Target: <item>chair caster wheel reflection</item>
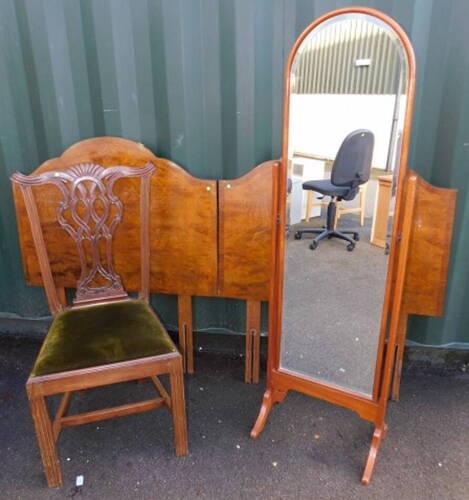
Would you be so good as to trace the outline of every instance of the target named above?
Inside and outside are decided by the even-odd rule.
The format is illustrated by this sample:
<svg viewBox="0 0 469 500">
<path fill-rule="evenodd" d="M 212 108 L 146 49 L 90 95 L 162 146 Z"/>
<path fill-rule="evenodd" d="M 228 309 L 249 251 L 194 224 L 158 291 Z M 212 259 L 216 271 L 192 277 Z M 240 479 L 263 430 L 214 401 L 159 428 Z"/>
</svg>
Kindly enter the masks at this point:
<svg viewBox="0 0 469 500">
<path fill-rule="evenodd" d="M 315 250 L 318 246 L 318 242 L 316 241 L 312 241 L 312 242 L 309 246 L 309 247 L 311 250 Z"/>
<path fill-rule="evenodd" d="M 356 241 L 359 241 L 360 239 L 360 237 L 358 233 L 356 233 L 353 235 L 353 239 Z"/>
<path fill-rule="evenodd" d="M 294 235 L 294 239 L 296 240 L 300 240 L 302 237 L 301 233 L 300 232 L 296 232 Z"/>
<path fill-rule="evenodd" d="M 355 247 L 355 243 L 349 243 L 346 248 L 349 252 L 353 251 Z"/>
</svg>

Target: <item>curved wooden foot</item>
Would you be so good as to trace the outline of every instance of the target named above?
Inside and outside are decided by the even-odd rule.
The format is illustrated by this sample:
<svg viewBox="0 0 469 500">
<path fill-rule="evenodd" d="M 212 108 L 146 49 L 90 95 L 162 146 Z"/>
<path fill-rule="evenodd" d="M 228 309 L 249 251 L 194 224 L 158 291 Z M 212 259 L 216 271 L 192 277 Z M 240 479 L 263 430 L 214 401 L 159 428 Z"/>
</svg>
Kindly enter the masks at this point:
<svg viewBox="0 0 469 500">
<path fill-rule="evenodd" d="M 382 441 L 386 436 L 387 432 L 387 426 L 384 422 L 382 426 L 377 426 L 374 431 L 370 449 L 368 457 L 365 465 L 365 469 L 362 478 L 361 483 L 365 485 L 369 485 L 374 468 L 377 455 L 380 445 Z"/>
<path fill-rule="evenodd" d="M 257 438 L 264 428 L 269 414 L 274 404 L 283 401 L 286 395 L 286 391 L 281 391 L 273 389 L 269 389 L 264 393 L 263 400 L 259 414 L 256 421 L 250 434 L 251 438 Z"/>
</svg>

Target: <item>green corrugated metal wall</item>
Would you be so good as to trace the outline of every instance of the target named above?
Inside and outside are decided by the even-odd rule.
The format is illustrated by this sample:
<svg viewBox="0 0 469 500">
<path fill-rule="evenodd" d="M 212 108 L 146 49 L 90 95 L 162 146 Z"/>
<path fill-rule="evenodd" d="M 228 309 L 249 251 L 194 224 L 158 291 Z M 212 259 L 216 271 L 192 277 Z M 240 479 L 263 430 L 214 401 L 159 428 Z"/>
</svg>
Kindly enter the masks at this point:
<svg viewBox="0 0 469 500">
<path fill-rule="evenodd" d="M 210 178 L 239 176 L 260 162 L 280 155 L 281 141 L 282 74 L 285 58 L 296 37 L 313 18 L 333 8 L 357 3 L 327 0 L 1 0 L 0 7 L 0 310 L 3 317 L 11 313 L 33 318 L 48 313 L 42 292 L 25 285 L 22 273 L 8 175 L 17 169 L 27 173 L 47 158 L 61 153 L 67 146 L 86 137 L 102 135 L 124 136 L 144 143 L 157 153 L 184 165 L 192 174 Z M 468 201 L 469 167 L 469 33 L 467 26 L 469 3 L 465 0 L 378 0 L 361 3 L 390 13 L 409 33 L 417 53 L 418 83 L 410 165 L 437 185 L 460 188 L 458 211 L 445 317 L 411 319 L 410 340 L 433 345 L 452 343 L 469 346 L 469 205 Z M 215 328 L 242 331 L 244 327 L 244 305 L 239 301 L 216 299 L 195 299 L 195 325 L 198 329 Z M 155 299 L 166 322 L 175 323 L 175 297 L 160 297 Z"/>
<path fill-rule="evenodd" d="M 301 56 L 294 60 L 299 64 L 293 64 L 292 71 L 295 77 L 290 91 L 301 94 L 395 94 L 401 67 L 399 54 L 403 54 L 403 49 L 395 36 L 391 37 L 388 30 L 363 18 L 348 19 L 330 24 L 315 32 L 303 42 Z M 370 59 L 371 65 L 357 67 L 355 63 L 359 59 Z"/>
</svg>

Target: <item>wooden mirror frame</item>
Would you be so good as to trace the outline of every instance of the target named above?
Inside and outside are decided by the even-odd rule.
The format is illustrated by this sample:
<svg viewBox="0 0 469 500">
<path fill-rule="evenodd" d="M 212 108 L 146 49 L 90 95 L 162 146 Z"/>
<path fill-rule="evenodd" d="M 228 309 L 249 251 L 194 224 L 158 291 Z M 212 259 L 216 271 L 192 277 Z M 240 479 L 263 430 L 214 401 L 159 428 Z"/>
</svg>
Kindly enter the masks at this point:
<svg viewBox="0 0 469 500">
<path fill-rule="evenodd" d="M 292 47 L 286 64 L 283 111 L 283 139 L 282 160 L 274 188 L 276 194 L 273 198 L 273 241 L 272 254 L 273 272 L 269 308 L 269 338 L 267 372 L 267 385 L 259 415 L 251 432 L 251 437 L 256 438 L 262 431 L 273 405 L 283 400 L 289 390 L 295 390 L 353 410 L 375 425 L 370 449 L 362 478 L 362 484 L 369 484 L 374 467 L 377 453 L 387 429 L 385 417 L 393 374 L 396 349 L 412 218 L 412 205 L 416 188 L 407 166 L 410 134 L 415 88 L 415 58 L 411 44 L 404 30 L 387 14 L 371 8 L 354 6 L 333 10 L 314 20 L 301 34 Z M 372 395 L 370 396 L 288 370 L 280 367 L 281 330 L 284 277 L 286 206 L 286 184 L 288 157 L 290 86 L 290 76 L 292 64 L 298 49 L 309 33 L 325 21 L 340 15 L 353 13 L 372 16 L 382 21 L 390 27 L 401 42 L 407 58 L 406 90 L 407 100 L 405 112 L 399 166 L 399 171 L 393 227 L 379 342 Z"/>
</svg>

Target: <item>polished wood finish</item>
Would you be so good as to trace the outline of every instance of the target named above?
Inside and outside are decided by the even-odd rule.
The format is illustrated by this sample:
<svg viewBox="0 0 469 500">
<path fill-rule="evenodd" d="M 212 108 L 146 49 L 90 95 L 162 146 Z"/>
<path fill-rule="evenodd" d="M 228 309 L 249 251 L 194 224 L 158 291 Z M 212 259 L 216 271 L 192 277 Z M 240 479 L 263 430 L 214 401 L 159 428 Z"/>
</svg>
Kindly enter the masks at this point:
<svg viewBox="0 0 469 500">
<path fill-rule="evenodd" d="M 240 178 L 218 181 L 219 217 L 218 256 L 218 292 L 218 296 L 247 299 L 245 363 L 245 381 L 249 383 L 257 383 L 259 379 L 260 333 L 260 300 L 268 300 L 271 277 L 272 219 L 272 208 L 274 181 L 279 165 L 279 161 L 269 161 L 261 164 Z"/>
<path fill-rule="evenodd" d="M 165 401 L 166 402 L 166 406 L 169 410 L 171 407 L 171 398 L 164 386 L 157 376 L 151 376 L 150 379 L 157 391 Z"/>
<path fill-rule="evenodd" d="M 178 295 L 178 324 L 179 346 L 183 359 L 183 363 L 184 371 L 190 374 L 194 374 L 193 347 L 192 313 L 192 297 L 188 295 Z"/>
<path fill-rule="evenodd" d="M 381 330 L 375 376 L 375 388 L 377 378 L 381 377 L 381 383 L 378 394 L 373 395 L 377 397 L 378 407 L 375 423 L 375 429 L 361 484 L 368 484 L 374 469 L 378 449 L 386 434 L 387 427 L 385 421 L 387 406 L 389 400 L 395 360 L 395 355 L 401 311 L 401 306 L 409 247 L 411 226 L 413 218 L 413 209 L 412 200 L 414 199 L 416 186 L 415 177 L 406 173 L 405 184 L 400 184 L 401 192 L 398 187 L 396 216 L 399 222 L 394 224 L 392 237 L 390 261 L 384 302 L 382 324 L 388 318 L 390 328 Z"/>
<path fill-rule="evenodd" d="M 46 403 L 45 397 L 41 396 L 37 397 L 33 397 L 28 393 L 31 413 L 35 429 L 47 483 L 49 487 L 56 487 L 62 484 L 62 478 L 58 456 L 55 444 L 54 432 Z"/>
<path fill-rule="evenodd" d="M 253 300 L 267 300 L 269 295 L 272 238 L 271 229 L 273 186 L 273 180 L 277 173 L 279 161 L 268 161 L 258 166 L 243 176 L 234 180 L 219 180 L 219 295 L 225 297 L 239 298 Z"/>
<path fill-rule="evenodd" d="M 150 286 L 152 292 L 179 295 L 188 295 L 217 296 L 217 181 L 196 178 L 177 165 L 165 159 L 156 160 L 157 171 L 152 180 L 151 219 L 151 263 Z"/>
<path fill-rule="evenodd" d="M 46 161 L 32 173 L 39 174 L 53 170 L 60 171 L 73 164 L 94 163 L 107 167 L 115 165 L 125 165 L 129 167 L 140 167 L 150 162 L 157 167 L 151 181 L 150 214 L 150 248 L 151 252 L 149 289 L 154 293 L 217 296 L 217 206 L 216 181 L 195 178 L 173 162 L 156 156 L 142 145 L 126 139 L 110 137 L 102 137 L 84 140 L 70 147 L 59 157 Z M 139 228 L 135 221 L 139 220 L 139 205 L 134 203 L 140 192 L 138 182 L 128 181 L 124 186 L 116 182 L 115 193 L 123 202 L 123 218 L 113 240 L 113 252 L 116 273 L 121 276 L 124 288 L 131 291 L 141 289 Z M 60 227 L 53 223 L 55 219 L 54 203 L 60 199 L 60 192 L 51 185 L 33 189 L 38 204 L 41 208 L 39 218 L 44 229 L 45 244 L 51 263 L 52 275 L 57 286 L 71 288 L 75 287 L 79 274 L 80 265 L 73 241 L 63 239 Z M 41 274 L 23 198 L 19 186 L 14 186 L 15 201 L 23 262 L 27 281 L 34 285 L 43 285 Z"/>
<path fill-rule="evenodd" d="M 123 218 L 113 238 L 113 250 L 115 270 L 121 276 L 124 289 L 131 291 L 141 289 L 141 297 L 146 298 L 150 292 L 178 295 L 180 349 L 183 354 L 185 370 L 193 373 L 192 320 L 189 297 L 198 295 L 227 297 L 258 301 L 268 299 L 271 273 L 272 195 L 278 161 L 265 162 L 240 178 L 229 181 L 218 181 L 195 178 L 175 163 L 156 156 L 141 144 L 126 139 L 111 137 L 102 137 L 84 140 L 70 147 L 59 157 L 48 160 L 35 170 L 34 174 L 63 170 L 73 163 L 96 163 L 106 167 L 120 164 L 138 168 L 149 162 L 157 167 L 151 179 L 150 191 L 149 236 L 146 231 L 140 232 L 149 240 L 150 252 L 141 256 L 139 248 L 146 248 L 147 242 L 141 242 L 137 222 L 142 211 L 135 202 L 141 193 L 138 183 L 130 179 L 125 188 L 117 182 L 114 190 L 123 202 Z M 64 287 L 73 288 L 80 275 L 80 264 L 73 241 L 62 237 L 61 228 L 54 224 L 55 216 L 54 203 L 59 201 L 60 191 L 54 186 L 33 187 L 39 210 L 37 217 L 43 227 L 44 246 L 51 262 L 51 275 L 42 277 L 21 187 L 14 185 L 14 194 L 23 264 L 27 281 L 32 285 L 55 284 L 57 291 L 50 309 L 57 311 L 66 306 Z M 139 258 L 148 259 L 151 275 L 140 274 Z M 258 364 L 251 368 L 258 372 Z"/>
<path fill-rule="evenodd" d="M 245 362 L 245 382 L 250 383 L 259 383 L 260 359 L 260 339 L 261 317 L 261 302 L 248 300 L 247 302 L 246 323 L 246 333 L 245 338 L 246 344 L 245 351 L 246 355 Z"/>
<path fill-rule="evenodd" d="M 80 275 L 76 285 L 76 293 L 73 302 L 75 306 L 110 300 L 122 300 L 128 297 L 122 285 L 121 277 L 115 271 L 112 257 L 114 233 L 122 221 L 123 211 L 123 204 L 114 191 L 115 183 L 123 178 L 138 178 L 140 185 L 140 227 L 137 234 L 140 241 L 140 258 L 141 280 L 140 298 L 148 301 L 149 248 L 148 225 L 149 209 L 149 180 L 156 167 L 149 162 L 143 166 L 134 168 L 123 166 L 113 166 L 105 168 L 97 164 L 87 163 L 74 165 L 58 171 L 48 171 L 26 176 L 17 172 L 11 176 L 12 182 L 20 187 L 23 194 L 32 234 L 47 297 L 52 313 L 56 313 L 63 309 L 64 295 L 59 300 L 58 290 L 53 277 L 37 204 L 32 188 L 52 185 L 57 188 L 58 194 L 54 212 L 55 220 L 51 220 L 48 227 L 53 228 L 59 238 L 53 245 L 59 250 L 61 243 L 73 241 L 79 259 Z M 54 207 L 49 199 L 47 203 L 49 210 Z"/>
<path fill-rule="evenodd" d="M 56 314 L 67 307 L 63 287 L 55 283 L 48 250 L 52 249 L 56 258 L 60 259 L 60 247 L 63 253 L 70 241 L 74 244 L 73 252 L 79 256 L 80 273 L 76 285 L 77 290 L 73 308 L 80 308 L 84 314 L 93 305 L 119 300 L 129 300 L 123 287 L 120 275 L 116 272 L 113 258 L 114 238 L 124 220 L 125 205 L 118 193 L 117 184 L 124 199 L 127 192 L 124 181 L 138 180 L 139 186 L 133 206 L 137 206 L 137 214 L 132 222 L 136 228 L 139 269 L 136 276 L 140 286 L 139 298 L 148 301 L 149 296 L 150 248 L 149 227 L 150 177 L 156 167 L 150 161 L 139 167 L 107 166 L 91 163 L 78 164 L 57 170 L 45 170 L 30 176 L 14 173 L 11 180 L 24 196 L 24 207 L 28 216 L 36 256 L 52 313 Z M 55 442 L 62 428 L 153 409 L 161 406 L 169 406 L 173 420 L 176 455 L 188 453 L 182 366 L 182 357 L 175 349 L 168 354 L 147 357 L 42 376 L 29 376 L 26 386 L 44 469 L 49 487 L 59 486 L 62 480 Z M 72 392 L 128 380 L 138 380 L 148 376 L 161 394 L 159 398 L 73 415 L 66 415 Z M 48 414 L 45 396 L 64 393 L 53 423 Z M 46 185 L 55 187 L 59 194 L 51 199 L 42 198 L 38 201 L 33 190 Z M 171 385 L 171 401 L 168 405 L 169 396 L 155 376 L 164 373 L 169 374 Z M 60 237 L 58 242 L 44 237 L 48 229 Z M 40 216 L 42 207 L 47 217 L 47 226 L 43 225 Z"/>
<path fill-rule="evenodd" d="M 25 186 L 15 183 L 14 186 L 18 186 L 22 193 L 26 211 L 29 221 L 34 221 L 31 225 L 31 231 L 34 248 L 39 264 L 40 273 L 43 281 L 48 304 L 53 315 L 63 310 L 64 306 L 58 296 L 57 289 L 49 262 L 49 258 L 39 217 L 36 201 L 35 201 L 31 186 L 25 185 Z"/>
<path fill-rule="evenodd" d="M 435 187 L 427 182 L 415 172 L 409 172 L 415 179 L 416 187 L 413 203 L 414 216 L 410 233 L 410 248 L 404 285 L 401 314 L 399 323 L 392 391 L 392 399 L 397 401 L 399 397 L 408 315 L 413 314 L 436 316 L 442 315 L 444 311 L 444 302 L 456 204 L 457 190 Z"/>
<path fill-rule="evenodd" d="M 67 299 L 66 295 L 65 288 L 61 287 L 56 287 L 56 291 L 57 297 L 59 301 L 63 308 L 66 308 L 67 306 Z"/>
<path fill-rule="evenodd" d="M 27 384 L 27 390 L 46 477 L 49 488 L 61 485 L 61 474 L 54 442 L 60 433 L 61 428 L 153 409 L 164 406 L 171 412 L 174 428 L 175 451 L 178 456 L 188 454 L 188 449 L 182 371 L 182 359 L 179 353 L 167 355 L 151 357 L 119 363 L 39 377 L 29 378 Z M 168 393 L 157 384 L 154 384 L 162 397 L 79 414 L 65 415 L 69 402 L 71 392 L 109 384 L 148 377 L 155 383 L 155 374 L 169 373 L 171 382 L 171 403 L 167 401 Z M 65 392 L 53 425 L 47 412 L 45 396 Z"/>
<path fill-rule="evenodd" d="M 155 164 L 156 157 L 148 150 L 135 142 L 118 138 L 106 137 L 89 139 L 80 142 L 67 149 L 60 157 L 49 159 L 37 168 L 32 174 L 37 175 L 52 171 L 62 171 L 71 165 L 90 163 L 98 164 L 104 167 L 123 165 L 139 168 L 149 162 Z M 55 206 L 60 201 L 60 192 L 56 187 L 46 185 L 33 188 L 48 254 L 50 259 L 53 278 L 57 287 L 75 288 L 80 272 L 80 264 L 73 239 L 63 237 L 63 231 L 56 222 Z M 116 184 L 115 193 L 123 202 L 123 218 L 113 240 L 113 249 L 115 270 L 122 278 L 124 286 L 127 290 L 138 290 L 140 286 L 140 260 L 139 249 L 140 243 L 139 228 L 134 222 L 139 220 L 139 205 L 134 202 L 140 198 L 139 183 L 137 179 L 126 181 L 124 186 Z M 35 249 L 25 205 L 20 186 L 14 185 L 14 190 L 18 229 L 26 278 L 30 284 L 42 286 L 43 282 Z M 128 267 L 133 267 L 128 273 Z"/>
<path fill-rule="evenodd" d="M 396 345 L 394 369 L 393 373 L 391 394 L 391 398 L 394 402 L 399 400 L 401 378 L 402 374 L 404 352 L 408 318 L 408 314 L 401 311 L 397 335 L 397 340 Z"/>
<path fill-rule="evenodd" d="M 440 188 L 431 185 L 415 173 L 417 180 L 414 214 L 410 238 L 411 251 L 407 265 L 403 302 L 403 310 L 408 313 L 435 316 L 443 314 L 449 260 L 456 204 L 457 190 Z"/>
<path fill-rule="evenodd" d="M 28 393 L 34 397 L 39 396 L 46 396 L 69 391 L 82 391 L 96 387 L 134 380 L 139 380 L 169 373 L 176 363 L 175 361 L 181 357 L 179 352 L 169 354 L 149 357 L 133 360 L 81 369 L 60 373 L 34 377 L 34 383 L 27 383 Z"/>
<path fill-rule="evenodd" d="M 188 454 L 188 441 L 186 420 L 185 407 L 184 385 L 182 365 L 182 360 L 180 356 L 170 371 L 171 410 L 175 441 L 175 452 L 177 456 L 183 456 Z"/>
<path fill-rule="evenodd" d="M 126 404 L 108 408 L 101 409 L 63 417 L 59 419 L 60 425 L 62 427 L 69 427 L 112 418 L 155 409 L 164 406 L 165 402 L 163 398 L 159 397 L 142 401 L 136 403 Z"/>
<path fill-rule="evenodd" d="M 274 216 L 278 218 L 279 224 L 273 226 L 273 262 L 274 268 L 269 307 L 269 345 L 267 375 L 267 386 L 260 412 L 252 431 L 252 436 L 257 437 L 263 428 L 273 404 L 279 400 L 278 394 L 284 394 L 291 390 L 302 392 L 351 409 L 375 424 L 375 431 L 362 480 L 365 485 L 369 482 L 374 468 L 377 450 L 384 436 L 385 417 L 393 369 L 397 332 L 407 259 L 412 210 L 408 210 L 408 200 L 413 197 L 407 188 L 405 195 L 403 188 L 408 181 L 407 166 L 410 130 L 415 89 L 415 59 L 409 39 L 400 26 L 386 14 L 367 7 L 345 7 L 322 15 L 306 28 L 296 41 L 289 55 L 285 70 L 283 126 L 283 150 L 281 166 L 279 170 L 277 189 L 274 199 Z M 284 274 L 285 247 L 286 195 L 286 171 L 288 163 L 288 152 L 290 73 L 294 57 L 300 45 L 309 33 L 323 22 L 339 15 L 354 13 L 367 14 L 376 17 L 388 25 L 395 33 L 401 42 L 407 57 L 408 64 L 407 79 L 407 99 L 399 164 L 400 172 L 396 204 L 395 222 L 391 239 L 391 251 L 385 295 L 385 301 L 389 306 L 383 310 L 382 328 L 378 351 L 381 359 L 377 360 L 373 396 L 364 395 L 283 369 L 280 364 L 280 352 Z"/>
<path fill-rule="evenodd" d="M 363 476 L 361 481 L 363 485 L 368 485 L 371 479 L 372 474 L 374 469 L 376 459 L 379 448 L 387 433 L 387 424 L 382 424 L 384 425 L 377 426 L 374 431 L 370 448 L 370 451 L 366 462 L 364 471 Z"/>
<path fill-rule="evenodd" d="M 273 179 L 276 175 L 277 161 L 265 162 L 240 178 L 229 181 L 215 181 L 196 178 L 171 161 L 157 157 L 142 145 L 129 140 L 111 137 L 101 137 L 82 141 L 70 147 L 59 157 L 46 161 L 32 173 L 39 174 L 53 170 L 60 171 L 72 164 L 96 162 L 104 167 L 119 164 L 137 168 L 150 161 L 157 168 L 151 180 L 150 225 L 151 270 L 149 287 L 151 292 L 184 295 L 219 296 L 255 300 L 267 300 L 269 295 L 271 247 L 271 220 Z M 123 199 L 123 219 L 115 236 L 113 247 L 116 272 L 120 275 L 126 290 L 137 290 L 140 285 L 138 266 L 138 228 L 135 224 L 139 207 L 133 203 L 139 191 L 137 183 L 128 183 L 124 191 L 117 183 L 115 193 Z M 73 241 L 62 241 L 60 229 L 53 227 L 55 212 L 50 208 L 60 196 L 58 189 L 44 186 L 34 192 L 39 206 L 49 202 L 38 216 L 45 230 L 46 248 L 52 262 L 52 274 L 57 287 L 74 287 L 79 273 L 79 261 L 75 254 Z M 26 278 L 29 284 L 44 285 L 42 279 L 23 197 L 18 186 L 14 186 L 15 202 L 20 241 Z M 66 251 L 68 256 L 60 259 L 56 258 Z"/>
<path fill-rule="evenodd" d="M 300 376 L 293 371 L 282 368 L 272 373 L 272 382 L 275 389 L 285 393 L 292 389 L 296 390 L 305 394 L 319 398 L 334 404 L 352 409 L 362 418 L 371 422 L 375 421 L 378 411 L 378 404 L 370 396 L 351 390 L 344 391 L 342 387 L 336 386 L 332 384 L 320 381 L 307 376 Z"/>
<path fill-rule="evenodd" d="M 64 393 L 61 400 L 58 408 L 55 415 L 53 423 L 53 428 L 55 442 L 58 438 L 61 430 L 61 419 L 66 413 L 68 409 L 71 399 L 72 393 L 73 392 L 69 391 Z"/>
<path fill-rule="evenodd" d="M 287 391 L 283 391 L 277 388 L 272 387 L 267 389 L 264 394 L 262 403 L 260 411 L 256 421 L 252 429 L 250 434 L 251 438 L 257 438 L 262 431 L 263 431 L 267 421 L 268 416 L 274 404 L 281 402 L 284 400 L 287 394 Z"/>
</svg>

